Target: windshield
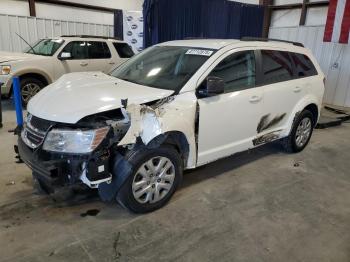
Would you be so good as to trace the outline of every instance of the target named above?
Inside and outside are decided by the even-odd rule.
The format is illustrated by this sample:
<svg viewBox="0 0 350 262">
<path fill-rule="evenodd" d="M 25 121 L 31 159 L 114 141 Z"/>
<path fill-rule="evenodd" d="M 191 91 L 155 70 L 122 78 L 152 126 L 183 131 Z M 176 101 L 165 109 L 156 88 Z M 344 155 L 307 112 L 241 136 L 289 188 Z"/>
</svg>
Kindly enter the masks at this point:
<svg viewBox="0 0 350 262">
<path fill-rule="evenodd" d="M 179 91 L 183 86 L 201 66 L 212 54 L 213 50 L 184 47 L 168 46 L 156 46 L 147 49 L 139 54 L 133 57 L 125 63 L 113 71 L 112 71 L 111 75 L 120 79 L 142 85 L 163 89 Z"/>
<path fill-rule="evenodd" d="M 25 53 L 29 53 L 38 55 L 51 56 L 56 52 L 63 43 L 65 41 L 62 39 L 42 39 L 33 45 L 32 46 L 34 50 L 34 53 L 31 47 L 26 48 Z"/>
</svg>

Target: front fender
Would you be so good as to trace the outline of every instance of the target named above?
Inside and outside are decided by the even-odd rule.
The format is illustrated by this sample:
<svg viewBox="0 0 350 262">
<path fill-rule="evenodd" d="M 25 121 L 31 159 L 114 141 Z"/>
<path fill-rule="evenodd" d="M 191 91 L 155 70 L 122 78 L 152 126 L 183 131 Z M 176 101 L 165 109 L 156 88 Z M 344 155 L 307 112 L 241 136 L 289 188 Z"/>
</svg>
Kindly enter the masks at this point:
<svg viewBox="0 0 350 262">
<path fill-rule="evenodd" d="M 184 134 L 189 145 L 189 153 L 186 168 L 190 168 L 195 167 L 196 161 L 195 123 L 196 112 L 197 108 L 196 98 L 192 91 L 163 100 L 166 101 L 160 105 L 153 108 L 145 105 L 131 105 L 126 108 L 131 121 L 130 128 L 118 145 L 123 146 L 136 143 L 137 138 L 141 138 L 142 142 L 147 145 L 155 138 L 161 135 L 170 132 L 179 132 Z"/>
</svg>

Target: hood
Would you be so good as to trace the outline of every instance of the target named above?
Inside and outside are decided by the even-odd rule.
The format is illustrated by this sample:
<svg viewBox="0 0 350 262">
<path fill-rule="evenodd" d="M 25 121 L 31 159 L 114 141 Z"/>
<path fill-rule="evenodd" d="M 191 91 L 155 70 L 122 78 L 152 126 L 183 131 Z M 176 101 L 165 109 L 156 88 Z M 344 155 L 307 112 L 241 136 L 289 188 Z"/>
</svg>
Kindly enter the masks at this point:
<svg viewBox="0 0 350 262">
<path fill-rule="evenodd" d="M 31 59 L 35 59 L 41 56 L 30 54 L 24 53 L 6 52 L 0 52 L 0 63 L 4 63 L 8 62 L 19 61 Z"/>
<path fill-rule="evenodd" d="M 173 94 L 173 91 L 148 87 L 124 81 L 100 72 L 86 72 L 82 73 L 72 73 L 64 75 L 54 83 L 46 87 L 30 100 L 28 106 L 28 112 L 37 117 L 48 120 L 57 122 L 74 124 L 84 117 L 94 114 L 119 108 L 121 107 L 121 99 L 128 99 L 128 104 L 141 104 L 164 98 Z"/>
</svg>

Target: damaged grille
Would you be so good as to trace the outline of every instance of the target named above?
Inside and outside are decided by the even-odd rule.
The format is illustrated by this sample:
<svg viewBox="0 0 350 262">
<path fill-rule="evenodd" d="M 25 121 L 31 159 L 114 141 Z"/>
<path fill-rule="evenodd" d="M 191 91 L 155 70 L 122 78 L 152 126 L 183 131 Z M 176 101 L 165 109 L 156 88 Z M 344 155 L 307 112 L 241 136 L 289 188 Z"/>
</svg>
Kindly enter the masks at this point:
<svg viewBox="0 0 350 262">
<path fill-rule="evenodd" d="M 38 118 L 38 117 L 33 116 L 29 117 L 28 115 L 30 121 L 29 122 L 32 127 L 36 129 L 46 133 L 49 128 L 54 122 Z"/>
<path fill-rule="evenodd" d="M 28 114 L 27 119 L 26 125 L 23 130 L 21 134 L 21 137 L 24 143 L 28 146 L 34 149 L 41 145 L 50 126 L 54 124 L 54 122 L 53 122 L 36 117 Z"/>
</svg>

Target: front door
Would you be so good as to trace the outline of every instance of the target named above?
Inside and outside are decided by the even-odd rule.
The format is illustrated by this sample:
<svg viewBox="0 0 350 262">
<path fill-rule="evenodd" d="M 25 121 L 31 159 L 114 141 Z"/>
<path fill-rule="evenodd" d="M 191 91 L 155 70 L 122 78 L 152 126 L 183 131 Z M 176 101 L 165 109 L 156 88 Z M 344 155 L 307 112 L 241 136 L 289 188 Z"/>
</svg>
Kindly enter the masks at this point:
<svg viewBox="0 0 350 262">
<path fill-rule="evenodd" d="M 55 78 L 57 79 L 64 74 L 74 72 L 80 72 L 89 71 L 89 61 L 88 56 L 87 41 L 72 41 L 67 43 L 60 53 L 56 59 L 56 62 L 54 66 L 55 70 Z M 63 53 L 69 53 L 71 57 L 60 60 L 58 57 Z"/>
<path fill-rule="evenodd" d="M 256 86 L 256 72 L 255 53 L 251 50 L 230 52 L 221 59 L 221 60 L 208 75 L 222 78 L 225 83 L 225 93 L 215 96 L 198 98 L 199 110 L 198 147 L 198 154 L 197 165 L 201 165 L 212 161 L 253 147 L 253 141 L 256 137 L 258 123 L 261 117 L 263 102 L 263 88 Z M 205 80 L 198 88 L 204 88 Z"/>
</svg>

